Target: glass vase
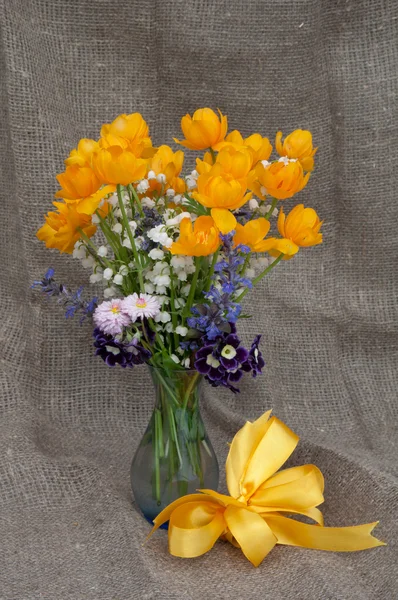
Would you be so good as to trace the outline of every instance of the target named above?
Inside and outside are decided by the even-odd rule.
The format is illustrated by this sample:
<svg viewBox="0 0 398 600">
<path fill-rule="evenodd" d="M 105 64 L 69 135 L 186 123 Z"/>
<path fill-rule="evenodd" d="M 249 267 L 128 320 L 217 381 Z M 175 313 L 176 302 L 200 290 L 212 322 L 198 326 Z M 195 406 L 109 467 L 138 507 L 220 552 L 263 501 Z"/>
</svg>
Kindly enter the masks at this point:
<svg viewBox="0 0 398 600">
<path fill-rule="evenodd" d="M 136 503 L 147 520 L 151 522 L 169 503 L 184 495 L 192 493 L 201 488 L 211 488 L 217 490 L 219 475 L 218 462 L 202 421 L 199 404 L 202 377 L 197 371 L 185 370 L 164 370 L 153 367 L 149 367 L 155 390 L 155 406 L 146 430 L 133 459 L 131 467 L 131 483 Z"/>
</svg>

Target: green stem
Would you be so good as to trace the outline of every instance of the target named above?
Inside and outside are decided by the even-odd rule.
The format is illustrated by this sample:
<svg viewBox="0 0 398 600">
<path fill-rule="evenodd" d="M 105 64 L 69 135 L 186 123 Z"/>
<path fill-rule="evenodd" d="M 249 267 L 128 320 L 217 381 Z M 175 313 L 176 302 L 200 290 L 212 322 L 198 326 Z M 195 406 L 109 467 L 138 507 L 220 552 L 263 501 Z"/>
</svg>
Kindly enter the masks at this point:
<svg viewBox="0 0 398 600">
<path fill-rule="evenodd" d="M 155 409 L 155 428 L 157 435 L 157 440 L 159 451 L 159 456 L 161 459 L 164 455 L 163 440 L 162 419 L 161 411 L 159 409 Z"/>
<path fill-rule="evenodd" d="M 80 227 L 77 228 L 82 238 L 86 243 L 88 245 L 89 249 L 91 248 L 93 252 L 89 252 L 97 261 L 101 266 L 105 265 L 108 267 L 112 268 L 112 264 L 104 257 L 99 257 L 96 246 Z"/>
<path fill-rule="evenodd" d="M 282 252 L 276 259 L 276 260 L 271 263 L 266 269 L 255 278 L 252 281 L 253 285 L 255 285 L 269 272 L 281 261 L 284 255 Z M 240 302 L 248 292 L 250 288 L 246 288 L 235 300 L 235 302 Z"/>
<path fill-rule="evenodd" d="M 209 148 L 213 163 L 213 165 L 216 161 L 216 156 L 214 151 L 212 147 Z"/>
<path fill-rule="evenodd" d="M 196 289 L 197 282 L 201 266 L 201 262 L 200 258 L 196 258 L 196 268 L 191 283 L 191 285 L 186 305 L 183 312 L 183 318 L 189 315 L 193 302 Z"/>
<path fill-rule="evenodd" d="M 278 202 L 278 199 L 274 198 L 272 202 L 271 207 L 264 217 L 267 221 L 270 218 Z"/>
<path fill-rule="evenodd" d="M 112 231 L 108 224 L 105 220 L 101 215 L 98 209 L 95 213 L 100 220 L 100 226 L 103 233 L 107 241 L 111 247 L 114 253 L 116 259 L 119 257 L 120 251 L 118 241 L 115 235 Z"/>
<path fill-rule="evenodd" d="M 248 254 L 247 254 L 244 262 L 241 269 L 240 274 L 242 276 L 243 276 L 246 270 L 249 265 L 251 257 L 251 253 L 250 253 Z"/>
<path fill-rule="evenodd" d="M 175 294 L 174 279 L 174 275 L 171 271 L 170 276 L 171 281 L 170 288 L 170 297 L 171 315 L 173 327 L 173 337 L 175 349 L 179 348 L 178 347 L 178 336 L 175 330 L 177 326 L 177 316 L 175 306 Z"/>
<path fill-rule="evenodd" d="M 141 202 L 135 189 L 133 185 L 131 184 L 130 183 L 129 188 L 130 189 L 134 199 L 141 217 L 144 218 L 145 216 L 142 206 Z"/>
<path fill-rule="evenodd" d="M 200 372 L 196 372 L 195 375 L 193 375 L 187 388 L 185 394 L 182 407 L 184 411 L 187 407 L 188 402 L 193 389 L 197 381 L 200 376 Z"/>
<path fill-rule="evenodd" d="M 140 286 L 141 294 L 145 291 L 143 278 L 139 256 L 135 243 L 134 237 L 130 228 L 126 212 L 121 193 L 121 185 L 117 183 L 117 192 L 119 204 L 120 209 L 122 213 L 122 218 L 123 224 L 127 232 L 128 237 L 130 241 L 135 262 L 137 266 L 138 277 Z"/>
<path fill-rule="evenodd" d="M 219 254 L 219 250 L 217 250 L 213 255 L 213 256 L 209 271 L 208 278 L 205 288 L 205 292 L 210 290 L 212 277 L 214 273 L 215 265 L 216 265 Z"/>
</svg>

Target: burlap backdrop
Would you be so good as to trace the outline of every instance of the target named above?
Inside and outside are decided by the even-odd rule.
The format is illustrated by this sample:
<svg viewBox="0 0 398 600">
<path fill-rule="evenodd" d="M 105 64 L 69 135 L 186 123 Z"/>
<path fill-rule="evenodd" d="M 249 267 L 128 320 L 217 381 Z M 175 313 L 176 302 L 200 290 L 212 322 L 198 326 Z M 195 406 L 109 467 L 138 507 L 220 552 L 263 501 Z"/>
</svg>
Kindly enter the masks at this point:
<svg viewBox="0 0 398 600">
<path fill-rule="evenodd" d="M 2 0 L 1 105 L 4 142 L 0 144 L 3 231 L 1 245 L 1 327 L 0 598 L 4 600 L 255 599 L 339 600 L 393 599 L 397 572 L 392 553 L 396 542 L 396 438 L 394 433 L 397 411 L 397 274 L 397 41 L 398 5 L 396 0 L 234 0 L 228 1 L 184 0 L 168 2 L 144 0 Z M 156 144 L 168 142 L 179 132 L 180 116 L 202 106 L 218 107 L 229 115 L 230 127 L 274 136 L 279 127 L 286 133 L 297 127 L 310 128 L 319 147 L 316 171 L 300 199 L 315 207 L 324 220 L 324 246 L 301 252 L 295 259 L 279 267 L 250 298 L 255 319 L 245 322 L 247 336 L 262 332 L 267 369 L 260 381 L 246 380 L 238 397 L 207 387 L 202 411 L 222 465 L 227 453 L 227 443 L 246 418 L 255 417 L 269 407 L 303 438 L 291 464 L 314 462 L 326 476 L 326 525 L 347 525 L 381 519 L 377 532 L 390 546 L 350 555 L 277 547 L 256 571 L 233 546 L 221 543 L 203 558 L 182 561 L 168 555 L 165 531 L 143 546 L 149 527 L 132 504 L 128 466 L 150 414 L 152 396 L 146 371 L 111 370 L 92 355 L 90 329 L 65 321 L 60 310 L 45 304 L 28 286 L 52 264 L 59 279 L 77 285 L 88 277 L 75 260 L 45 250 L 34 235 L 51 203 L 64 158 L 80 137 L 97 137 L 101 125 L 123 112 L 141 111 L 149 123 Z"/>
</svg>

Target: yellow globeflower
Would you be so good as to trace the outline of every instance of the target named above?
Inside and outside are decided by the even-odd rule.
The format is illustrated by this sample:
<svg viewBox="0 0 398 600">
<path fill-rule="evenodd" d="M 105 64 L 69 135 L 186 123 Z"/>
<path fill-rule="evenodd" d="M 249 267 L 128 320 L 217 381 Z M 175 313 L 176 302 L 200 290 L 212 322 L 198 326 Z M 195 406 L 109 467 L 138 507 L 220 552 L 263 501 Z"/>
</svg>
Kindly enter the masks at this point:
<svg viewBox="0 0 398 600">
<path fill-rule="evenodd" d="M 93 169 L 99 180 L 103 183 L 127 185 L 144 177 L 147 171 L 147 161 L 136 157 L 134 153 L 129 150 L 124 149 L 118 145 L 112 145 L 107 148 L 103 148 L 93 154 L 92 163 Z"/>
<path fill-rule="evenodd" d="M 80 229 L 84 232 L 87 237 L 93 236 L 96 230 L 96 226 L 92 224 L 91 217 L 84 214 L 78 213 L 75 204 L 66 204 L 59 202 L 53 202 L 54 206 L 58 209 L 58 212 L 51 211 L 45 217 L 46 223 L 38 230 L 37 235 L 38 239 L 45 242 L 47 248 L 53 248 L 57 249 L 62 253 L 72 253 L 75 244 L 81 237 Z"/>
<path fill-rule="evenodd" d="M 199 216 L 193 225 L 190 219 L 186 218 L 181 221 L 180 228 L 180 235 L 177 241 L 173 243 L 169 249 L 172 254 L 178 254 L 188 256 L 207 256 L 216 252 L 220 245 L 219 231 L 213 219 L 209 216 Z"/>
<path fill-rule="evenodd" d="M 319 218 L 315 210 L 311 208 L 305 208 L 303 204 L 299 204 L 293 208 L 286 217 L 282 209 L 280 210 L 278 218 L 278 230 L 283 239 L 270 238 L 264 241 L 264 251 L 268 251 L 271 255 L 278 256 L 281 252 L 285 255 L 283 258 L 288 259 L 298 252 L 300 247 L 308 247 L 320 244 L 322 243 L 322 234 L 319 232 L 323 222 Z"/>
<path fill-rule="evenodd" d="M 199 176 L 197 182 L 197 191 L 192 193 L 192 197 L 198 202 L 204 206 L 211 209 L 211 214 L 221 232 L 225 234 L 235 228 L 236 220 L 230 210 L 236 210 L 245 204 L 251 198 L 251 193 L 246 193 L 247 189 L 247 183 L 246 179 L 228 181 L 225 177 L 218 175 L 214 176 L 210 171 Z"/>
<path fill-rule="evenodd" d="M 77 164 L 71 166 L 67 166 L 64 172 L 55 176 L 62 188 L 62 189 L 55 194 L 55 197 L 70 200 L 75 200 L 92 195 L 94 193 L 98 190 L 101 185 L 101 182 L 91 168 L 84 166 L 82 167 Z"/>
<path fill-rule="evenodd" d="M 221 150 L 217 156 L 214 166 L 209 160 L 209 153 L 205 153 L 204 160 L 197 159 L 196 163 L 196 167 L 199 174 L 208 173 L 210 172 L 214 175 L 221 175 L 228 180 L 237 179 L 239 180 L 247 177 L 252 167 L 252 159 L 250 151 L 246 147 L 236 148 L 229 146 Z"/>
<path fill-rule="evenodd" d="M 70 153 L 69 157 L 64 161 L 67 166 L 77 165 L 81 167 L 90 167 L 91 163 L 91 157 L 94 151 L 98 150 L 98 142 L 94 140 L 84 138 L 79 141 L 77 148 L 73 149 Z"/>
<path fill-rule="evenodd" d="M 236 232 L 234 238 L 234 245 L 237 246 L 241 244 L 249 247 L 254 252 L 264 252 L 264 238 L 268 233 L 270 228 L 270 224 L 268 220 L 264 218 L 261 218 L 249 221 L 244 225 L 237 223 L 235 227 Z"/>
<path fill-rule="evenodd" d="M 243 147 L 251 152 L 252 163 L 251 167 L 253 168 L 260 160 L 268 160 L 272 151 L 272 145 L 267 137 L 262 137 L 260 133 L 255 133 L 245 138 L 242 135 L 239 131 L 235 130 L 226 136 L 225 141 L 218 144 L 216 150 L 221 150 L 226 147 L 233 147 L 240 150 Z"/>
<path fill-rule="evenodd" d="M 299 160 L 302 166 L 305 171 L 312 171 L 314 166 L 314 156 L 318 148 L 314 149 L 312 143 L 312 135 L 310 131 L 297 129 L 286 137 L 282 145 L 282 133 L 280 130 L 276 135 L 275 145 L 278 153 L 282 156 L 286 156 L 289 158 L 295 158 Z"/>
<path fill-rule="evenodd" d="M 149 163 L 149 171 L 153 171 L 156 176 L 163 174 L 166 178 L 163 189 L 172 188 L 178 193 L 183 193 L 185 190 L 185 181 L 179 177 L 182 169 L 184 158 L 184 152 L 180 150 L 175 152 L 167 145 L 163 145 L 159 147 Z M 160 190 L 162 186 L 156 179 L 149 179 L 150 191 L 156 190 Z"/>
<path fill-rule="evenodd" d="M 181 126 L 185 139 L 180 141 L 174 138 L 175 142 L 184 146 L 192 150 L 202 150 L 208 148 L 213 147 L 224 139 L 227 131 L 227 118 L 219 110 L 219 117 L 211 108 L 202 108 L 195 111 L 192 117 L 188 114 L 183 117 L 181 121 Z"/>
<path fill-rule="evenodd" d="M 104 124 L 101 129 L 101 138 L 109 134 L 132 141 L 145 139 L 150 140 L 149 135 L 149 128 L 146 122 L 140 113 L 127 114 L 122 114 L 115 118 L 113 122 L 109 124 Z"/>
<path fill-rule="evenodd" d="M 303 189 L 307 183 L 311 173 L 304 174 L 303 169 L 299 161 L 295 159 L 288 159 L 287 157 L 272 163 L 265 167 L 260 162 L 253 172 L 250 179 L 251 187 L 262 199 L 265 195 L 269 195 L 277 199 L 283 200 L 291 197 Z"/>
</svg>

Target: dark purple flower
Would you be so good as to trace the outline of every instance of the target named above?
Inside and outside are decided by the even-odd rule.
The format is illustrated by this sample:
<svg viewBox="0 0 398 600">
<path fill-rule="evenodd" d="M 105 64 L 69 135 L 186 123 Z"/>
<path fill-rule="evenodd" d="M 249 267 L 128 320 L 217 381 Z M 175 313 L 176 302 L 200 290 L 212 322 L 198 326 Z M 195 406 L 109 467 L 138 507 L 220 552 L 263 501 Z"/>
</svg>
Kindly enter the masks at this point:
<svg viewBox="0 0 398 600">
<path fill-rule="evenodd" d="M 142 364 L 148 361 L 151 356 L 151 352 L 144 348 L 139 344 L 138 340 L 134 339 L 128 343 L 120 341 L 110 335 L 105 334 L 97 328 L 92 332 L 95 339 L 94 346 L 96 349 L 95 354 L 101 357 L 108 366 L 112 366 L 119 365 L 124 368 L 128 367 L 132 368 L 136 365 Z"/>
<path fill-rule="evenodd" d="M 266 365 L 261 352 L 258 346 L 262 335 L 257 335 L 254 340 L 250 349 L 249 354 L 248 361 L 247 361 L 250 365 L 252 372 L 252 376 L 256 377 L 257 375 L 262 373 L 262 368 Z"/>
</svg>

